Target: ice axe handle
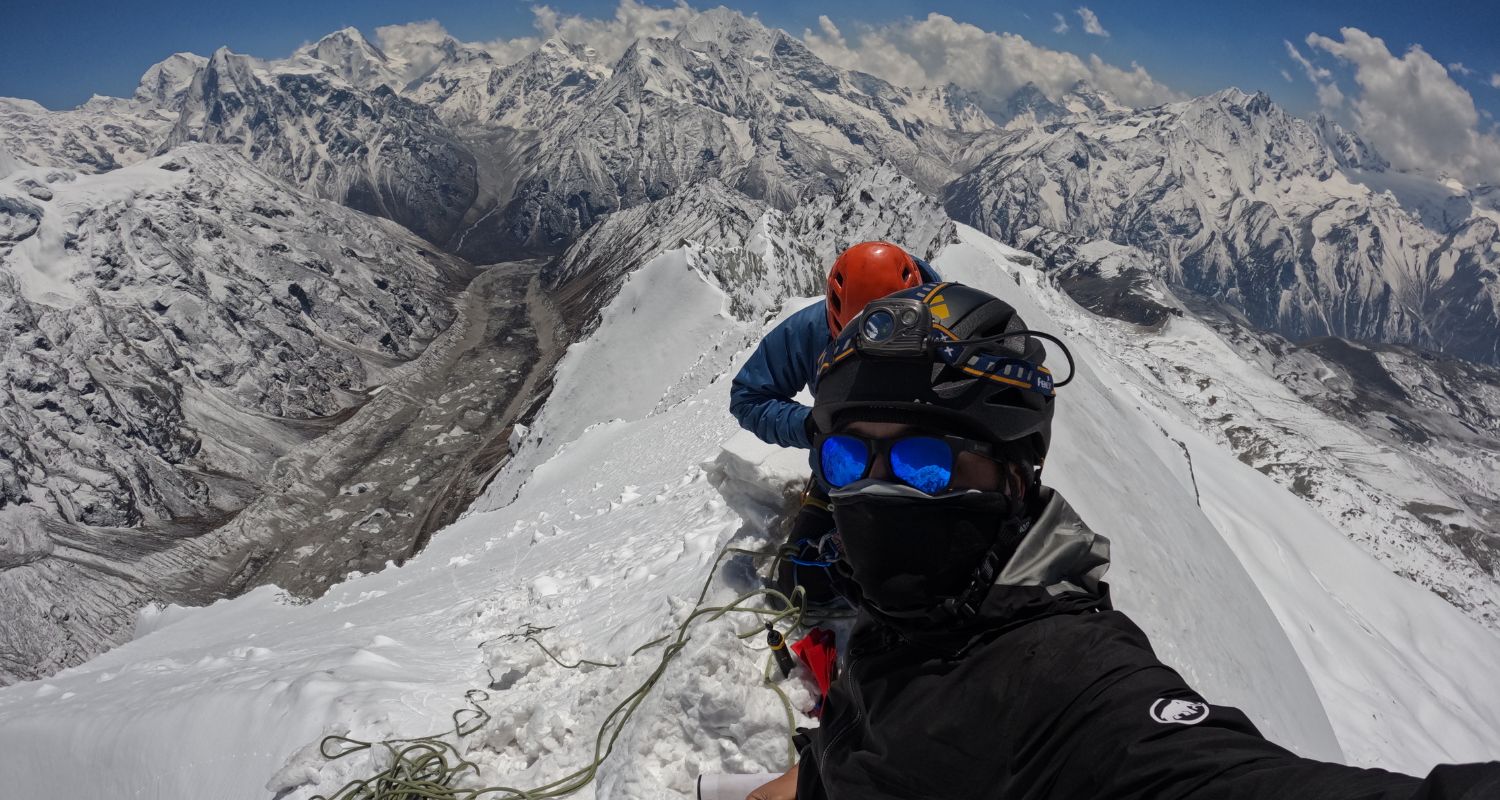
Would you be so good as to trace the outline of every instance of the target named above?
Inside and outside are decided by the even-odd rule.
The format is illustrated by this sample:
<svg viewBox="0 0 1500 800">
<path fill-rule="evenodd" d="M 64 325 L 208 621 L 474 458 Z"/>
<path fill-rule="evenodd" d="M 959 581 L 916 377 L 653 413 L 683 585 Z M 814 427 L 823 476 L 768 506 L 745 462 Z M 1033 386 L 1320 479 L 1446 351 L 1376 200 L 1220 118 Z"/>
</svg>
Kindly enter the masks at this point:
<svg viewBox="0 0 1500 800">
<path fill-rule="evenodd" d="M 697 800 L 744 800 L 754 790 L 777 778 L 779 774 L 769 773 L 741 774 L 706 773 L 699 776 L 697 783 Z"/>
</svg>

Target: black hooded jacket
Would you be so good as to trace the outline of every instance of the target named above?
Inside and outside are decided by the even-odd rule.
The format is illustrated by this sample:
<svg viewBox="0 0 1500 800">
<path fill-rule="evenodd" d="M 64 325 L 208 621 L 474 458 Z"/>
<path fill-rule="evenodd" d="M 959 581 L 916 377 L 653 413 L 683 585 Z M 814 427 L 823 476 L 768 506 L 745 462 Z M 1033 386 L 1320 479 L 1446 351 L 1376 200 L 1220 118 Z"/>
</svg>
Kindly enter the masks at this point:
<svg viewBox="0 0 1500 800">
<path fill-rule="evenodd" d="M 1338 800 L 1474 800 L 1500 798 L 1500 763 L 1438 767 L 1427 780 L 1374 769 L 1362 769 L 1304 759 L 1266 740 L 1239 709 L 1206 703 L 1174 670 L 1158 661 L 1144 633 L 1122 613 L 1108 609 L 1107 588 L 1098 580 L 1107 566 L 1107 541 L 1089 531 L 1055 492 L 973 622 L 957 629 L 895 628 L 864 611 L 849 640 L 847 665 L 828 696 L 821 724 L 801 750 L 797 800 L 965 799 L 1170 800 L 1177 798 L 1258 798 Z"/>
</svg>

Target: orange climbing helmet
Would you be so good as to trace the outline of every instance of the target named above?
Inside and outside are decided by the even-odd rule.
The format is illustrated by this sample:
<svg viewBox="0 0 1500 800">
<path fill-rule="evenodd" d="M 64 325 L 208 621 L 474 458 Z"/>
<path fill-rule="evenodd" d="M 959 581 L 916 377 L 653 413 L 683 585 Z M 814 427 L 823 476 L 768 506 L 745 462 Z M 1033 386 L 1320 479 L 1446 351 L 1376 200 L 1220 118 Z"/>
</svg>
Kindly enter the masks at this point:
<svg viewBox="0 0 1500 800">
<path fill-rule="evenodd" d="M 918 286 L 924 282 L 924 275 L 918 261 L 899 246 L 887 242 L 873 241 L 854 245 L 845 250 L 835 261 L 828 277 L 826 299 L 829 329 L 833 336 L 837 337 L 845 325 L 859 315 L 867 303 L 901 290 Z"/>
</svg>

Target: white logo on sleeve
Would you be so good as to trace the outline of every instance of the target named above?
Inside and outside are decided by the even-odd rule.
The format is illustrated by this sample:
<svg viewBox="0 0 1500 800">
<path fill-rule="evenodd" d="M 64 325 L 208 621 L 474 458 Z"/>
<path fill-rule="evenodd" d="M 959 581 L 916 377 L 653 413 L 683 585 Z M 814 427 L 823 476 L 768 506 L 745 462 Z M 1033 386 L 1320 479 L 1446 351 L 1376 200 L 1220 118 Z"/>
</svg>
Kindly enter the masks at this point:
<svg viewBox="0 0 1500 800">
<path fill-rule="evenodd" d="M 1153 703 L 1150 709 L 1150 717 L 1158 723 L 1169 724 L 1195 725 L 1208 717 L 1210 709 L 1207 704 L 1189 700 L 1160 698 Z"/>
</svg>

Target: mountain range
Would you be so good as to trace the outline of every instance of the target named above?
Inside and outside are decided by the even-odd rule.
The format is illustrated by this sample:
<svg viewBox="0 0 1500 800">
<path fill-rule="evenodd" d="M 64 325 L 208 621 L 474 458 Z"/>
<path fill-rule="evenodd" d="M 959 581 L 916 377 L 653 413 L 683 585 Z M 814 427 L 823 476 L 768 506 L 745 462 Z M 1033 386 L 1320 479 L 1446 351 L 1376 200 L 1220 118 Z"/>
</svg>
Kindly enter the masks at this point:
<svg viewBox="0 0 1500 800">
<path fill-rule="evenodd" d="M 1078 305 L 1132 330 L 1165 331 L 1174 319 L 1202 321 L 1227 344 L 1185 356 L 1141 355 L 1142 370 L 1229 450 L 1294 490 L 1387 564 L 1490 626 L 1499 625 L 1500 395 L 1500 212 L 1493 187 L 1461 187 L 1395 171 L 1357 135 L 1326 119 L 1298 120 L 1261 93 L 1230 91 L 1137 110 L 1084 83 L 1054 98 L 1031 86 L 997 100 L 952 85 L 915 90 L 823 62 L 797 38 L 723 8 L 698 14 L 673 36 L 641 38 L 610 62 L 586 43 L 550 39 L 512 64 L 450 38 L 414 52 L 388 53 L 346 28 L 274 61 L 236 53 L 176 54 L 149 69 L 132 99 L 98 98 L 67 112 L 0 98 L 0 364 L 6 372 L 0 437 L 0 596 L 28 610 L 5 621 L 0 681 L 46 674 L 128 638 L 136 609 L 155 600 L 205 601 L 273 580 L 306 594 L 419 549 L 444 515 L 404 500 L 418 486 L 468 486 L 448 503 L 460 507 L 507 461 L 532 446 L 525 433 L 552 387 L 554 358 L 592 330 L 631 275 L 662 252 L 691 245 L 704 270 L 732 291 L 726 314 L 764 320 L 788 297 L 817 294 L 823 268 L 842 247 L 864 238 L 891 238 L 926 256 L 942 250 L 960 223 L 1021 247 Z M 314 526 L 276 508 L 348 504 Z M 1391 463 L 1408 465 L 1410 485 L 1391 487 Z M 1286 407 L 1235 400 L 1275 390 Z M 419 408 L 442 408 L 442 418 L 411 423 Z M 449 445 L 469 455 L 423 459 Z M 461 381 L 433 377 L 461 362 Z"/>
</svg>

